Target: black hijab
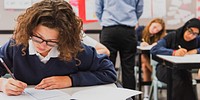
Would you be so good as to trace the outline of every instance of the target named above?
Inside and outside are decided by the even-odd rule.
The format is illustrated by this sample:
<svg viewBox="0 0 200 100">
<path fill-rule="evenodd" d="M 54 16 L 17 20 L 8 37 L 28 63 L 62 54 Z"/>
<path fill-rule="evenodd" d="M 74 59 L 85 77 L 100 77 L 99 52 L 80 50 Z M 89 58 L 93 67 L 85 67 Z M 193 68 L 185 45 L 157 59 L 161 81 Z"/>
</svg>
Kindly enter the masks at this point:
<svg viewBox="0 0 200 100">
<path fill-rule="evenodd" d="M 188 28 L 194 27 L 199 29 L 200 31 L 200 20 L 196 18 L 193 18 L 189 20 L 181 27 L 179 28 L 174 32 L 168 34 L 170 35 L 165 37 L 165 40 L 166 38 L 167 42 L 170 42 L 170 45 L 167 45 L 171 47 L 168 47 L 174 49 L 178 49 L 179 44 L 182 48 L 188 49 L 186 50 L 191 50 L 197 48 L 198 44 L 198 42 L 196 38 L 190 41 L 185 41 L 183 35 L 184 37 L 185 30 L 186 32 Z"/>
</svg>

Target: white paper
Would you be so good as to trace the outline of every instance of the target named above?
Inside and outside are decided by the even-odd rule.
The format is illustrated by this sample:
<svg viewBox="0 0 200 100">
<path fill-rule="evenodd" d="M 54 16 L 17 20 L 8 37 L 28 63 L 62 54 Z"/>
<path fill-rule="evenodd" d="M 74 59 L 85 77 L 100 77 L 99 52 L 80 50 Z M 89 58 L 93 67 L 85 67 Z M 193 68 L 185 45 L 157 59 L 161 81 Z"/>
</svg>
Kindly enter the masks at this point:
<svg viewBox="0 0 200 100">
<path fill-rule="evenodd" d="M 149 45 L 147 46 L 137 46 L 137 49 L 142 50 L 151 50 L 151 48 L 155 45 Z"/>
<path fill-rule="evenodd" d="M 142 93 L 143 92 L 127 89 L 121 88 L 105 87 L 98 87 L 96 88 L 90 89 L 81 91 L 74 93 L 72 97 L 71 97 L 72 99 L 83 100 L 126 100 L 128 98 Z"/>
<path fill-rule="evenodd" d="M 46 90 L 42 89 L 40 90 L 32 88 L 27 88 L 26 90 L 25 88 L 25 93 L 29 95 L 38 100 L 42 100 L 51 98 L 60 96 L 65 95 L 67 94 L 59 90 Z"/>
<path fill-rule="evenodd" d="M 1 100 L 36 100 L 34 98 L 29 95 L 25 94 L 22 94 L 18 96 L 8 96 L 5 94 L 1 92 L 0 91 L 0 96 Z"/>
</svg>

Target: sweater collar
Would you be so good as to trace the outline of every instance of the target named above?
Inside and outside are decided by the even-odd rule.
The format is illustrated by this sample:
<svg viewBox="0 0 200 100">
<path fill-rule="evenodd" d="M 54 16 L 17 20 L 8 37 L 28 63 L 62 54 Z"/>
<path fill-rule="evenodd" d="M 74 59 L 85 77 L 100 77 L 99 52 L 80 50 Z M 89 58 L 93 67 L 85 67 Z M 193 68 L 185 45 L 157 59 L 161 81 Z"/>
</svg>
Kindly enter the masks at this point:
<svg viewBox="0 0 200 100">
<path fill-rule="evenodd" d="M 55 58 L 59 56 L 60 53 L 57 49 L 57 47 L 53 47 L 49 52 L 47 55 L 47 56 L 44 57 L 38 53 L 37 52 L 33 44 L 32 40 L 29 40 L 29 55 L 37 55 L 42 62 L 45 63 L 51 58 Z"/>
</svg>

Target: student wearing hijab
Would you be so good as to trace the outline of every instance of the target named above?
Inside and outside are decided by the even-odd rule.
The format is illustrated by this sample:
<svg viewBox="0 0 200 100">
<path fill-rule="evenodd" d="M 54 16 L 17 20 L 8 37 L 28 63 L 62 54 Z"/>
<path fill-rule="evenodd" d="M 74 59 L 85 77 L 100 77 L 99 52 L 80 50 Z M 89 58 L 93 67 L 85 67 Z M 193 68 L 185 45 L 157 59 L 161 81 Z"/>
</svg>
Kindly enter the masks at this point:
<svg viewBox="0 0 200 100">
<path fill-rule="evenodd" d="M 162 39 L 158 41 L 157 45 L 155 46 L 151 49 L 151 53 L 154 55 L 160 54 L 163 55 L 182 56 L 186 55 L 187 54 L 199 54 L 200 52 L 200 37 L 197 35 L 199 35 L 200 27 L 200 20 L 195 18 L 192 18 L 184 24 L 185 25 L 181 27 L 177 29 L 177 30 L 170 33 Z M 195 93 L 192 86 L 192 77 L 190 71 L 185 69 L 174 69 L 172 73 L 173 87 L 172 99 L 175 100 L 197 100 Z M 159 62 L 156 69 L 156 75 L 158 79 L 159 80 L 166 83 L 167 81 L 167 68 L 162 66 L 161 62 L 160 64 Z M 181 45 L 181 49 L 180 47 Z"/>
</svg>

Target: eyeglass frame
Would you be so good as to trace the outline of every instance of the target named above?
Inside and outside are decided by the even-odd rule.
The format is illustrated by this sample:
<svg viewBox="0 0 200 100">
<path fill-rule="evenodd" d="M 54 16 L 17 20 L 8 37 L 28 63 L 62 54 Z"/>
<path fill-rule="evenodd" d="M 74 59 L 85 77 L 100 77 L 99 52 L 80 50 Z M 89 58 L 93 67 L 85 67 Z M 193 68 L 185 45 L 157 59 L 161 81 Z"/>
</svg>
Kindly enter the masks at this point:
<svg viewBox="0 0 200 100">
<path fill-rule="evenodd" d="M 187 28 L 187 31 L 191 34 L 196 37 L 200 34 L 199 33 L 193 32 L 194 31 L 190 28 Z"/>
<path fill-rule="evenodd" d="M 36 35 L 31 35 L 31 39 L 35 42 L 38 43 L 42 44 L 41 43 L 45 42 L 47 46 L 48 45 L 50 47 L 54 47 L 58 45 L 58 42 L 53 41 L 49 40 L 46 40 Z M 33 38 L 35 37 L 42 40 L 43 41 L 38 41 L 35 39 Z M 55 45 L 48 44 L 50 43 L 48 42 L 55 43 Z"/>
</svg>

